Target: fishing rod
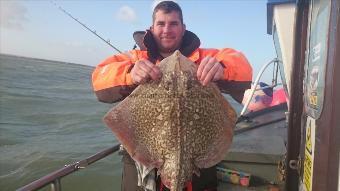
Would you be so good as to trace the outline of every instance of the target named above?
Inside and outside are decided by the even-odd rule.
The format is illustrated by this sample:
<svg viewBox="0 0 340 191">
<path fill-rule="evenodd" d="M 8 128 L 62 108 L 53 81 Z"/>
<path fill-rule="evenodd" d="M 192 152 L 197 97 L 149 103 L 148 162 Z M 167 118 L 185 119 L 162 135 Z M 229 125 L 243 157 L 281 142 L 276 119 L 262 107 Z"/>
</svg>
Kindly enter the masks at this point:
<svg viewBox="0 0 340 191">
<path fill-rule="evenodd" d="M 60 6 L 59 6 L 53 1 L 49 1 L 54 5 L 58 8 L 58 9 L 71 18 L 81 25 L 86 29 L 95 35 L 111 47 L 117 51 L 117 52 L 122 53 L 122 51 L 121 51 L 117 48 L 111 44 L 109 39 L 107 40 L 106 40 L 99 35 L 97 34 L 95 30 L 92 30 L 83 23 L 76 18 L 71 15 L 70 13 L 65 10 Z"/>
</svg>

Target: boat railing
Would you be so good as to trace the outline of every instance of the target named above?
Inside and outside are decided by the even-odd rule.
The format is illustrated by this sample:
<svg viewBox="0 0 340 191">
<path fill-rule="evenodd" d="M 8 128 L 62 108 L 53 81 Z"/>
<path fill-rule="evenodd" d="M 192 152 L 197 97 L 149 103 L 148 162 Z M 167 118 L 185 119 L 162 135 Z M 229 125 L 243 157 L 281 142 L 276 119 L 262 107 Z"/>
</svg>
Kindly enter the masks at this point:
<svg viewBox="0 0 340 191">
<path fill-rule="evenodd" d="M 46 186 L 50 184 L 51 186 L 51 190 L 54 191 L 61 191 L 61 178 L 81 169 L 85 168 L 89 165 L 97 161 L 106 157 L 107 156 L 116 152 L 120 149 L 120 144 L 118 144 L 114 146 L 99 152 L 87 158 L 68 165 L 45 176 L 20 188 L 16 190 L 19 191 L 32 191 L 37 190 Z"/>
<path fill-rule="evenodd" d="M 244 116 L 245 112 L 246 112 L 249 105 L 255 92 L 256 91 L 261 89 L 272 88 L 280 84 L 277 83 L 277 75 L 279 66 L 279 62 L 280 62 L 278 58 L 275 58 L 263 66 L 262 67 L 259 72 L 254 82 L 254 85 L 252 86 L 250 95 L 246 101 L 244 106 L 240 114 L 240 116 Z M 273 81 L 272 79 L 273 84 L 271 86 L 261 87 L 263 88 L 258 88 L 259 83 L 261 78 L 268 66 L 272 65 L 272 64 L 276 65 L 276 72 L 274 68 L 273 75 Z"/>
</svg>

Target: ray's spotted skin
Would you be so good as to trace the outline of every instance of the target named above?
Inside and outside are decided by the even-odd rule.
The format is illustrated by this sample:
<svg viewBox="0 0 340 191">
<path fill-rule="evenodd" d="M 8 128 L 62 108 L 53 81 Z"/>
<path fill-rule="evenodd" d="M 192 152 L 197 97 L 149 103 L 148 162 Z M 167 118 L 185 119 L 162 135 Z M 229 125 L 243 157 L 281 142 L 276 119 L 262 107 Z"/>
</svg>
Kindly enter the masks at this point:
<svg viewBox="0 0 340 191">
<path fill-rule="evenodd" d="M 105 123 L 110 127 L 118 139 L 124 146 L 133 159 L 138 161 L 146 166 L 158 168 L 163 183 L 173 191 L 180 191 L 187 182 L 191 180 L 193 173 L 199 174 L 199 168 L 208 168 L 220 162 L 227 152 L 232 140 L 233 130 L 236 120 L 236 114 L 234 110 L 224 98 L 215 84 L 211 83 L 203 87 L 196 77 L 196 65 L 178 51 L 177 50 L 174 54 L 164 59 L 160 64 L 160 69 L 163 75 L 161 79 L 140 85 L 124 100 L 105 115 L 104 119 Z"/>
</svg>

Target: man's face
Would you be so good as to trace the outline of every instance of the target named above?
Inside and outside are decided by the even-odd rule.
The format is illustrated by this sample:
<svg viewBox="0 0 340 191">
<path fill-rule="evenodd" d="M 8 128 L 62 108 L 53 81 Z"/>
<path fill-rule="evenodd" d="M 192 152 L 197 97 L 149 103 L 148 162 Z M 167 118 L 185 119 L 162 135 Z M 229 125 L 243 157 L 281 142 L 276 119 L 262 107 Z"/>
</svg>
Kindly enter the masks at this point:
<svg viewBox="0 0 340 191">
<path fill-rule="evenodd" d="M 180 17 L 178 13 L 179 12 L 173 11 L 169 13 L 164 13 L 164 11 L 160 10 L 156 12 L 155 17 L 153 24 L 151 28 L 151 31 L 155 40 L 160 51 L 165 53 L 172 52 L 179 48 L 181 44 L 183 35 L 184 35 L 185 29 L 185 25 L 181 23 Z"/>
</svg>

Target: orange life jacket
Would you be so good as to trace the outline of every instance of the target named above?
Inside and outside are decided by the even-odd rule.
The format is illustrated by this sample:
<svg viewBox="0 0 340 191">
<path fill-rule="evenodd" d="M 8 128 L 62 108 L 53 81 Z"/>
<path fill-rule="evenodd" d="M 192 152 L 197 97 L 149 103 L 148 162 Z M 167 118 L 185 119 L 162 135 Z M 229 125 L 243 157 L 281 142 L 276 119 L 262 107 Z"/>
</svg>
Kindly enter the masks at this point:
<svg viewBox="0 0 340 191">
<path fill-rule="evenodd" d="M 122 100 L 132 92 L 137 86 L 133 84 L 130 72 L 135 62 L 141 59 L 146 59 L 151 60 L 154 64 L 159 64 L 162 59 L 155 48 L 155 43 L 149 30 L 144 37 L 144 43 L 148 49 L 147 51 L 138 50 L 134 50 L 124 53 L 112 56 L 108 58 L 98 65 L 93 72 L 92 77 L 93 87 L 99 101 L 110 103 Z M 198 65 L 204 57 L 208 56 L 215 57 L 224 67 L 224 75 L 223 79 L 216 82 L 216 83 L 222 92 L 231 94 L 232 96 L 238 94 L 243 96 L 244 91 L 250 88 L 252 79 L 252 69 L 246 58 L 242 53 L 230 48 L 220 49 L 207 49 L 199 48 L 200 43 L 198 37 L 193 33 L 187 30 L 183 38 L 182 46 L 180 49 L 181 53 Z"/>
</svg>

